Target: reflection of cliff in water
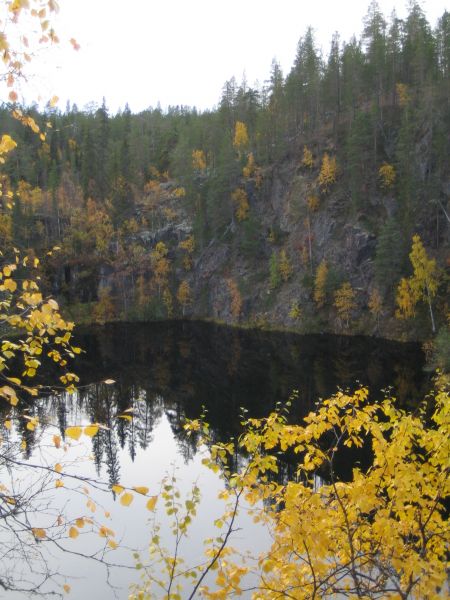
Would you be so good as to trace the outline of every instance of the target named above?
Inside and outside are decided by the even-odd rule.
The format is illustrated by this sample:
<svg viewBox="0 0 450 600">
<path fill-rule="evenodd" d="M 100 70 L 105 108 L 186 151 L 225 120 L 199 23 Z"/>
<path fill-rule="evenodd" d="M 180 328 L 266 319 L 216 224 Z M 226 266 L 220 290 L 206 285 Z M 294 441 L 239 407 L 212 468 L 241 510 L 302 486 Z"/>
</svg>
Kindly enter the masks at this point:
<svg viewBox="0 0 450 600">
<path fill-rule="evenodd" d="M 175 404 L 183 402 L 189 416 L 197 416 L 201 406 L 205 404 L 213 416 L 228 415 L 234 408 L 244 406 L 253 414 L 262 415 L 275 406 L 276 401 L 286 401 L 294 388 L 301 394 L 295 409 L 301 414 L 312 407 L 317 398 L 331 395 L 339 387 L 355 388 L 357 381 L 369 387 L 376 397 L 381 390 L 393 385 L 398 391 L 398 400 L 404 407 L 415 403 L 426 387 L 426 379 L 422 371 L 424 359 L 419 346 L 359 337 L 327 336 L 309 336 L 233 329 L 206 323 L 168 323 L 117 325 L 95 330 L 78 338 L 81 346 L 88 351 L 78 371 L 86 383 L 111 377 L 127 388 L 134 384 Z"/>
<path fill-rule="evenodd" d="M 162 414 L 166 413 L 182 454 L 188 460 L 195 452 L 195 441 L 184 435 L 183 424 L 184 418 L 197 418 L 205 407 L 214 435 L 223 440 L 238 432 L 243 407 L 248 411 L 246 416 L 263 416 L 273 409 L 278 401 L 285 402 L 294 390 L 299 390 L 299 396 L 292 406 L 292 419 L 299 419 L 313 409 L 317 400 L 329 396 L 339 388 L 357 388 L 358 382 L 369 387 L 373 398 L 382 397 L 382 390 L 390 387 L 402 406 L 411 406 L 424 396 L 429 382 L 423 371 L 423 354 L 418 346 L 359 337 L 319 336 L 302 336 L 269 332 L 239 330 L 203 323 L 170 323 L 114 325 L 79 334 L 77 342 L 87 352 L 74 366 L 81 379 L 79 393 L 73 397 L 54 398 L 37 402 L 32 410 L 40 411 L 49 410 L 63 433 L 65 428 L 82 415 L 90 421 L 106 425 L 93 440 L 93 451 L 98 471 L 105 463 L 110 481 L 117 482 L 120 478 L 119 451 L 124 449 L 133 460 L 139 449 L 145 449 L 152 439 L 152 433 Z M 97 383 L 109 378 L 116 380 L 112 385 Z"/>
</svg>

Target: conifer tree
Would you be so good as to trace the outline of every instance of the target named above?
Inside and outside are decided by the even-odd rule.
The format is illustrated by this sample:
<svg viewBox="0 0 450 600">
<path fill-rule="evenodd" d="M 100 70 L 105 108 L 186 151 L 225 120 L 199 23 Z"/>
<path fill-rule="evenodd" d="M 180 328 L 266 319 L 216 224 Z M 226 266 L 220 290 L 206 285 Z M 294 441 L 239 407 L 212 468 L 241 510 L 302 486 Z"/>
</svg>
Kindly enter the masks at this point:
<svg viewBox="0 0 450 600">
<path fill-rule="evenodd" d="M 279 263 L 277 253 L 273 250 L 269 262 L 269 286 L 271 290 L 275 289 L 279 286 L 280 282 L 280 278 Z"/>
</svg>

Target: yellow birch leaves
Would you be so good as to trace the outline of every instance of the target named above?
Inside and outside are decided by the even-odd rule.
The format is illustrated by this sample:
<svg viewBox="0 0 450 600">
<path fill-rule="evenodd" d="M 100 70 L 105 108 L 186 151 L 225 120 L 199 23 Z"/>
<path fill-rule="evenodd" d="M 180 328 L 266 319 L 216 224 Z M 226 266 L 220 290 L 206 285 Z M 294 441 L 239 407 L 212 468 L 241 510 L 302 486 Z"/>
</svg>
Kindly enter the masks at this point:
<svg viewBox="0 0 450 600">
<path fill-rule="evenodd" d="M 370 402 L 368 390 L 363 388 L 351 395 L 341 392 L 325 400 L 298 425 L 288 422 L 283 409 L 263 419 L 249 419 L 238 442 L 223 445 L 209 439 L 207 428 L 201 427 L 204 433 L 203 441 L 210 449 L 211 459 L 204 462 L 211 468 L 220 463 L 225 480 L 231 476 L 235 493 L 241 494 L 253 507 L 254 518 L 268 526 L 273 540 L 272 547 L 260 554 L 255 568 L 256 578 L 252 583 L 254 600 L 274 600 L 283 596 L 304 600 L 340 597 L 439 598 L 439 589 L 446 583 L 448 525 L 445 519 L 444 502 L 450 491 L 448 457 L 450 450 L 450 425 L 448 384 L 442 380 L 437 382 L 432 401 L 433 414 L 428 425 L 421 409 L 409 415 L 397 409 L 391 397 L 377 403 Z M 239 593 L 242 563 L 241 555 L 228 548 L 228 552 L 217 558 L 216 588 L 204 587 L 205 598 L 227 598 Z M 363 471 L 357 465 L 345 481 L 336 481 L 334 466 L 335 454 L 343 447 L 361 447 L 364 440 L 371 446 L 371 462 Z M 281 448 L 299 455 L 296 475 L 280 484 L 276 484 L 277 462 L 275 456 Z M 238 471 L 231 460 L 238 450 L 246 452 L 247 461 Z M 198 430 L 198 421 L 186 425 L 187 432 Z M 324 479 L 318 485 L 316 472 L 324 473 Z"/>
<path fill-rule="evenodd" d="M 234 133 L 233 144 L 238 152 L 244 151 L 248 148 L 249 144 L 249 138 L 247 129 L 246 124 L 238 120 L 235 125 L 235 129 Z"/>
<path fill-rule="evenodd" d="M 412 241 L 412 247 L 409 255 L 413 271 L 412 275 L 409 279 L 403 278 L 401 279 L 397 289 L 396 300 L 397 306 L 396 317 L 400 319 L 406 319 L 414 316 L 416 303 L 423 300 L 428 303 L 433 332 L 435 328 L 434 318 L 432 306 L 432 299 L 436 294 L 439 283 L 439 275 L 435 259 L 429 258 L 419 235 L 414 235 Z"/>
</svg>

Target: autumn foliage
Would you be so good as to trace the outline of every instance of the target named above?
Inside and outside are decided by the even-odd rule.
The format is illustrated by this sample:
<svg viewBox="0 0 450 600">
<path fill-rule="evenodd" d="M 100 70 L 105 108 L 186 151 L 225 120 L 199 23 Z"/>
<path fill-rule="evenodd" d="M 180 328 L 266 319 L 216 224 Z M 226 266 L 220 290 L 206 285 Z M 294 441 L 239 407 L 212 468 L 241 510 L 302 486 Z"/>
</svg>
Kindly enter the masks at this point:
<svg viewBox="0 0 450 600">
<path fill-rule="evenodd" d="M 323 156 L 321 168 L 318 179 L 318 183 L 321 189 L 325 192 L 327 192 L 331 186 L 331 185 L 335 183 L 337 175 L 337 165 L 335 157 L 330 157 L 328 153 L 325 153 Z"/>
<path fill-rule="evenodd" d="M 446 580 L 448 525 L 445 519 L 445 501 L 449 494 L 449 396 L 447 382 L 440 380 L 431 401 L 409 414 L 397 408 L 392 397 L 376 403 L 370 402 L 368 390 L 362 387 L 353 394 L 341 392 L 324 401 L 299 424 L 290 424 L 283 406 L 264 419 L 248 419 L 243 424 L 244 430 L 239 439 L 223 443 L 214 440 L 208 425 L 199 419 L 185 424 L 188 434 L 197 437 L 198 444 L 209 448 L 209 457 L 202 462 L 215 471 L 220 470 L 226 486 L 220 497 L 225 501 L 225 513 L 215 523 L 220 532 L 218 539 L 207 539 L 204 563 L 189 565 L 179 556 L 181 541 L 185 538 L 201 492 L 196 488 L 184 509 L 171 485 L 167 486 L 166 510 L 172 515 L 174 502 L 179 504 L 174 527 L 176 555 L 160 547 L 158 537 L 151 541 L 151 554 L 166 574 L 160 579 L 149 569 L 134 590 L 131 599 L 146 598 L 165 591 L 168 598 L 201 596 L 209 599 L 230 598 L 247 592 L 255 600 L 334 598 L 438 599 Z M 235 519 L 245 501 L 255 519 L 270 530 L 273 543 L 256 558 L 245 558 L 232 548 Z M 364 444 L 371 446 L 371 462 L 364 470 L 356 464 L 348 480 L 338 479 L 335 469 L 336 460 L 344 448 L 359 449 Z M 279 450 L 291 452 L 299 457 L 294 476 L 283 483 L 277 483 Z M 248 457 L 237 469 L 231 466 L 237 451 Z"/>
<path fill-rule="evenodd" d="M 326 288 L 327 280 L 329 269 L 326 261 L 322 260 L 317 269 L 315 278 L 314 295 L 314 299 L 319 308 L 320 307 L 324 306 L 326 298 Z"/>
<path fill-rule="evenodd" d="M 345 282 L 334 294 L 334 305 L 337 311 L 339 321 L 344 322 L 347 328 L 353 311 L 356 307 L 356 293 L 349 282 Z"/>
<path fill-rule="evenodd" d="M 235 129 L 234 133 L 233 144 L 237 151 L 242 151 L 246 150 L 249 144 L 249 139 L 248 132 L 246 124 L 238 120 L 235 125 Z"/>
</svg>

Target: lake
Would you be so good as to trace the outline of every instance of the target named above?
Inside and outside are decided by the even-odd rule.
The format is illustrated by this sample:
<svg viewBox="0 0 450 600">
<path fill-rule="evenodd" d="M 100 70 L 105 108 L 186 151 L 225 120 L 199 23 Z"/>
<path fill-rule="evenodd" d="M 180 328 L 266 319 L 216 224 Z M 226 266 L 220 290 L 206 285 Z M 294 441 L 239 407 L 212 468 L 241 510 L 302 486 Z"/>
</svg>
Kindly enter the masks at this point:
<svg viewBox="0 0 450 600">
<path fill-rule="evenodd" d="M 23 546 L 16 546 L 9 528 L 3 526 L 0 537 L 3 547 L 14 545 L 14 551 L 2 558 L 2 570 L 26 590 L 42 582 L 41 592 L 47 593 L 64 584 L 71 585 L 70 598 L 127 598 L 129 584 L 139 580 L 139 572 L 134 569 L 133 549 L 142 550 L 145 561 L 152 528 L 151 513 L 144 507 L 147 499 L 136 493 L 130 507 L 124 507 L 108 487 L 119 482 L 126 486 L 147 486 L 152 494 L 158 494 L 162 478 L 175 474 L 182 498 L 196 481 L 203 495 L 198 517 L 184 551 L 191 562 L 201 559 L 204 538 L 214 534 L 213 521 L 220 516 L 224 506 L 216 498 L 223 485 L 218 475 L 206 470 L 201 463 L 203 455 L 183 429 L 185 418 L 196 418 L 205 410 L 215 439 L 224 441 L 239 433 L 242 410 L 255 417 L 266 415 L 279 401 L 286 402 L 295 390 L 299 390 L 291 406 L 291 419 L 297 421 L 339 388 L 369 387 L 373 399 L 381 398 L 388 389 L 406 409 L 415 405 L 429 389 L 430 377 L 424 370 L 424 357 L 419 345 L 395 343 L 371 338 L 320 335 L 310 336 L 229 328 L 208 323 L 171 322 L 147 324 L 116 324 L 77 332 L 77 343 L 86 351 L 73 365 L 80 378 L 79 392 L 72 396 L 46 396 L 28 404 L 28 416 L 39 416 L 40 425 L 34 432 L 27 429 L 27 419 L 16 417 L 11 432 L 4 432 L 4 448 L 19 464 L 11 473 L 3 467 L 1 483 L 13 482 L 16 490 L 32 501 L 27 517 L 32 527 L 53 531 L 57 545 L 44 538 L 37 546 L 49 569 L 38 575 L 39 555 L 27 549 L 27 560 L 23 560 Z M 70 523 L 85 514 L 113 529 L 120 548 L 112 550 L 87 523 L 75 539 L 57 539 L 66 526 L 60 518 Z M 267 532 L 253 523 L 243 510 L 235 544 L 254 552 L 270 543 Z M 83 435 L 78 442 L 62 439 L 60 449 L 55 447 L 54 436 L 64 437 L 64 430 L 70 425 L 85 425 L 93 422 L 105 425 L 92 439 Z M 351 474 L 352 456 L 343 454 L 338 462 L 339 476 L 344 479 Z M 163 521 L 162 537 L 168 546 L 171 542 L 167 523 L 157 510 L 157 518 Z M 60 477 L 52 471 L 57 464 L 62 466 L 64 485 L 56 489 L 54 481 Z M 27 592 L 0 592 L 0 598 L 28 598 Z M 282 475 L 294 468 L 287 458 Z M 47 382 L 55 376 L 48 371 L 42 378 Z M 69 475 L 89 478 L 85 484 Z M 26 449 L 19 446 L 22 437 L 27 441 Z M 43 469 L 29 469 L 29 464 L 40 465 Z M 91 559 L 82 558 L 83 553 L 92 555 Z"/>
</svg>

